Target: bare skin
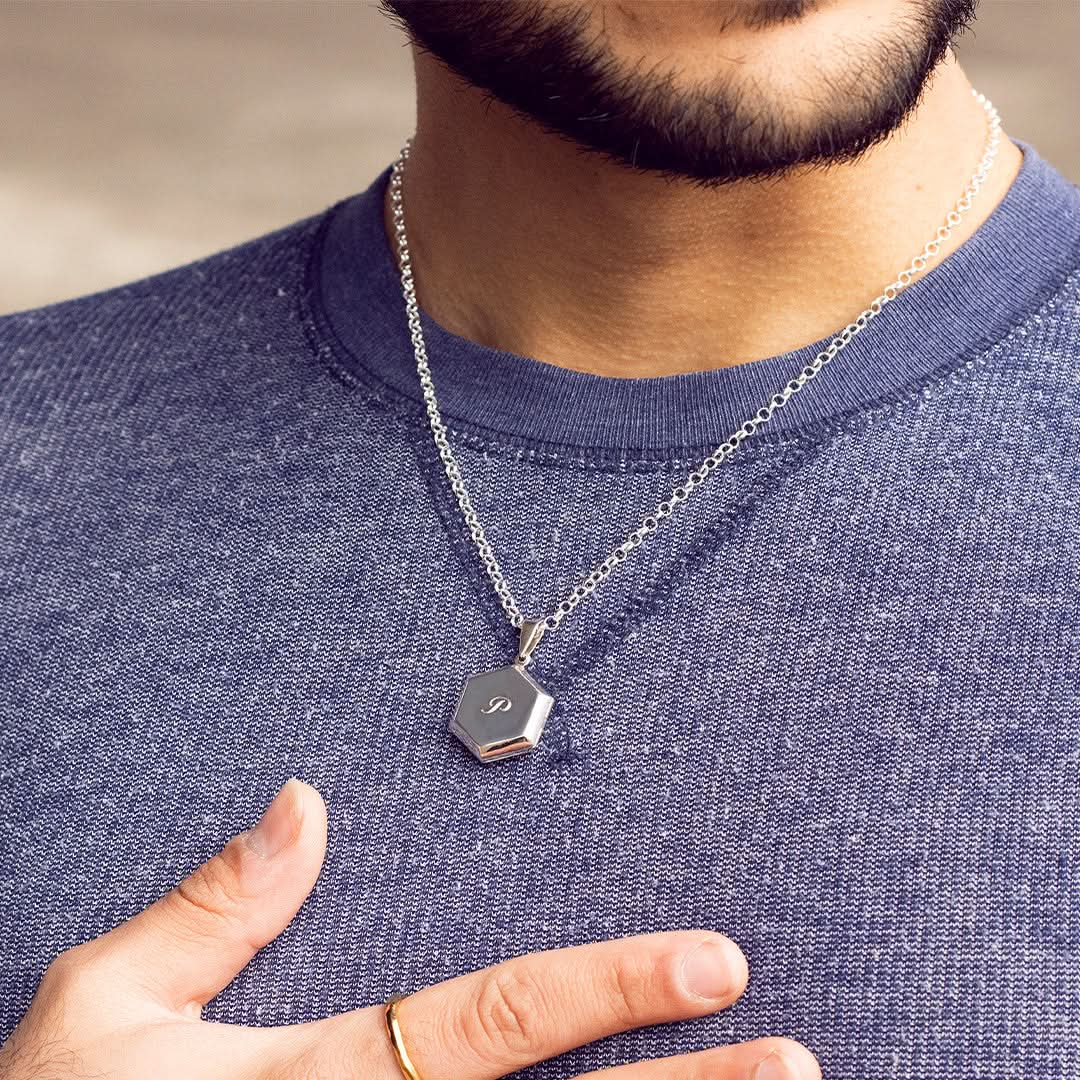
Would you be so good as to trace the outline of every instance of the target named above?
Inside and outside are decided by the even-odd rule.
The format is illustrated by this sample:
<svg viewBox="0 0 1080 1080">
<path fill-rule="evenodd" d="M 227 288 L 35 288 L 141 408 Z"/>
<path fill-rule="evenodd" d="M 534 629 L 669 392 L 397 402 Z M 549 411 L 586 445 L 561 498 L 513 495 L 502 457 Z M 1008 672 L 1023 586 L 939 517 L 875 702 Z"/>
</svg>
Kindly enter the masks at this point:
<svg viewBox="0 0 1080 1080">
<path fill-rule="evenodd" d="M 201 1008 L 233 979 L 259 949 L 284 930 L 315 883 L 326 851 L 326 811 L 318 792 L 298 781 L 289 781 L 256 827 L 238 836 L 172 892 L 111 932 L 62 954 L 49 968 L 28 1012 L 0 1053 L 0 1074 L 7 1080 L 59 1080 L 76 1075 L 120 1080 L 212 1080 L 312 1078 L 331 1080 L 401 1080 L 379 1006 L 283 1028 L 252 1028 L 201 1021 Z M 635 937 L 514 958 L 500 965 L 421 990 L 401 1004 L 400 1021 L 408 1049 L 424 1080 L 491 1080 L 617 1031 L 708 1014 L 731 1004 L 745 991 L 748 973 L 745 959 L 733 941 L 709 931 L 679 931 Z M 821 1074 L 811 1053 L 789 1039 L 769 1038 L 668 1059 L 643 1062 L 593 1074 L 613 1080 L 706 1080 L 816 1080 Z"/>
<path fill-rule="evenodd" d="M 430 54 L 414 50 L 418 92 L 418 125 L 406 181 L 407 223 L 421 307 L 447 330 L 482 344 L 570 368 L 608 376 L 656 376 L 735 365 L 807 345 L 841 328 L 876 296 L 931 238 L 965 188 L 983 152 L 987 122 L 965 76 L 951 55 L 936 71 L 917 110 L 903 128 L 855 162 L 801 172 L 767 183 L 742 182 L 711 190 L 673 182 L 586 154 L 464 82 Z M 1019 169 L 1021 152 L 1004 138 L 989 182 L 941 252 L 943 258 L 970 237 L 1000 201 Z M 793 34 L 824 33 L 812 17 Z"/>
</svg>

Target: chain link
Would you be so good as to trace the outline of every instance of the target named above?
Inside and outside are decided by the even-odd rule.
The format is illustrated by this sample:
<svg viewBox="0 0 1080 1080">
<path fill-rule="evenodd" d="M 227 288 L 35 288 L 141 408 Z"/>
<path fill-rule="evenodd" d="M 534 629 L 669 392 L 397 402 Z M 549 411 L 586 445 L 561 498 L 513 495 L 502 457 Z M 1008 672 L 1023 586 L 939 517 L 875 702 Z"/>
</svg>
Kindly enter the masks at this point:
<svg viewBox="0 0 1080 1080">
<path fill-rule="evenodd" d="M 702 461 L 668 496 L 641 518 L 637 526 L 618 547 L 592 569 L 542 621 L 545 631 L 552 632 L 635 551 L 748 439 L 813 378 L 929 265 L 970 207 L 992 169 L 1002 136 L 998 111 L 983 94 L 972 91 L 986 112 L 989 127 L 983 155 L 965 191 L 922 251 L 830 344 Z M 477 514 L 448 438 L 448 431 L 440 412 L 423 334 L 404 219 L 402 182 L 412 140 L 406 142 L 393 166 L 390 181 L 390 194 L 401 281 L 411 339 L 430 428 L 446 475 L 471 538 L 502 607 L 512 626 L 519 629 L 526 621 Z"/>
</svg>

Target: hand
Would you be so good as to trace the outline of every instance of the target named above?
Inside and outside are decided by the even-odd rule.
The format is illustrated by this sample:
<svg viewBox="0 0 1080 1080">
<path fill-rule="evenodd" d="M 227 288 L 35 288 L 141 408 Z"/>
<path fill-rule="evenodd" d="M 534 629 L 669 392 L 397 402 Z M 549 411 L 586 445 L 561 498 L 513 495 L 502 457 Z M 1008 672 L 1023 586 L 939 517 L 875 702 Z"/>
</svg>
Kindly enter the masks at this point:
<svg viewBox="0 0 1080 1080">
<path fill-rule="evenodd" d="M 0 1052 L 0 1075 L 9 1080 L 51 1080 L 81 1076 L 129 1080 L 238 1080 L 402 1080 L 387 1037 L 382 1005 L 318 1021 L 272 1029 L 203 1023 L 200 1009 L 232 980 L 258 950 L 286 928 L 318 877 L 325 851 L 327 814 L 318 792 L 298 781 L 289 781 L 254 828 L 238 836 L 173 891 L 109 933 L 62 953 L 47 970 L 27 1013 Z M 421 990 L 398 1006 L 403 1039 L 423 1080 L 491 1080 L 617 1031 L 708 1014 L 734 1002 L 746 988 L 746 961 L 732 941 L 708 932 L 669 932 L 528 955 Z M 678 1057 L 635 1064 L 593 1074 L 612 1080 L 695 1080 L 817 1080 L 821 1075 L 810 1052 L 785 1039 L 765 1039 Z"/>
</svg>

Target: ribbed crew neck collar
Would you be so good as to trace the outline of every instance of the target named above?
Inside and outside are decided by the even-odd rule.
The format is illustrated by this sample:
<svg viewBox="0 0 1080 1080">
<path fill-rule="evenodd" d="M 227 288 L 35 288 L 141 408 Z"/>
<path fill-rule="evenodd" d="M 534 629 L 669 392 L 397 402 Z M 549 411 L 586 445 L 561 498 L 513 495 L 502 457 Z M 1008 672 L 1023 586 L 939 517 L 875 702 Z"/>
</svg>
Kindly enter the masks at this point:
<svg viewBox="0 0 1080 1080">
<path fill-rule="evenodd" d="M 1026 143 L 1016 141 L 1024 155 L 1020 171 L 1002 201 L 974 235 L 891 304 L 816 379 L 779 411 L 761 433 L 795 431 L 884 401 L 996 341 L 1062 281 L 1062 268 L 1080 253 L 1080 193 Z M 487 347 L 451 333 L 423 313 L 422 323 L 442 411 L 450 425 L 523 445 L 556 445 L 619 451 L 654 451 L 712 447 L 724 439 L 827 345 L 833 335 L 794 351 L 735 366 L 684 375 L 623 379 L 574 372 L 534 359 Z M 312 257 L 308 300 L 334 362 L 360 381 L 422 404 L 395 257 L 383 225 L 383 197 L 390 170 L 387 166 L 366 189 L 330 210 Z"/>
</svg>

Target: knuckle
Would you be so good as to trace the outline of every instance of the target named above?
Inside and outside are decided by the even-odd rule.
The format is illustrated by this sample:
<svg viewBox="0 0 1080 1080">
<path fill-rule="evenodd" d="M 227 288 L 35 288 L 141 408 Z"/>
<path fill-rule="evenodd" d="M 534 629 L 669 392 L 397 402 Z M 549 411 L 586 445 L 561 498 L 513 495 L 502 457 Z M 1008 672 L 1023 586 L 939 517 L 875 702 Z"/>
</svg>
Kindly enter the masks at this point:
<svg viewBox="0 0 1080 1080">
<path fill-rule="evenodd" d="M 473 1053 L 483 1060 L 497 1065 L 509 1056 L 525 1055 L 539 1047 L 546 1007 L 542 987 L 525 965 L 511 963 L 494 969 L 482 985 L 473 1003 L 472 1011 L 465 1025 L 465 1036 Z"/>
<path fill-rule="evenodd" d="M 41 987 L 49 991 L 69 991 L 85 981 L 91 961 L 90 953 L 85 944 L 72 947 L 58 954 L 48 966 L 41 980 Z"/>
<path fill-rule="evenodd" d="M 641 1017 L 648 1011 L 649 1003 L 655 1004 L 660 994 L 671 996 L 675 990 L 673 980 L 664 978 L 654 960 L 628 953 L 619 957 L 608 970 L 601 988 L 605 1005 L 614 1019 L 624 1026 L 635 1026 Z"/>
<path fill-rule="evenodd" d="M 74 976 L 78 967 L 78 960 L 74 955 L 78 947 L 59 953 L 51 962 L 46 969 L 41 981 L 41 986 L 59 987 L 67 984 Z"/>
<path fill-rule="evenodd" d="M 39 984 L 38 994 L 42 1000 L 64 1008 L 75 1007 L 84 1002 L 95 1003 L 100 995 L 101 978 L 96 961 L 99 953 L 95 942 L 88 942 L 68 949 L 56 956 L 46 969 Z"/>
<path fill-rule="evenodd" d="M 188 924 L 202 925 L 208 920 L 215 922 L 232 922 L 239 906 L 240 899 L 237 895 L 237 875 L 234 865 L 234 855 L 229 844 L 222 853 L 199 867 L 164 898 L 174 914 Z"/>
</svg>

